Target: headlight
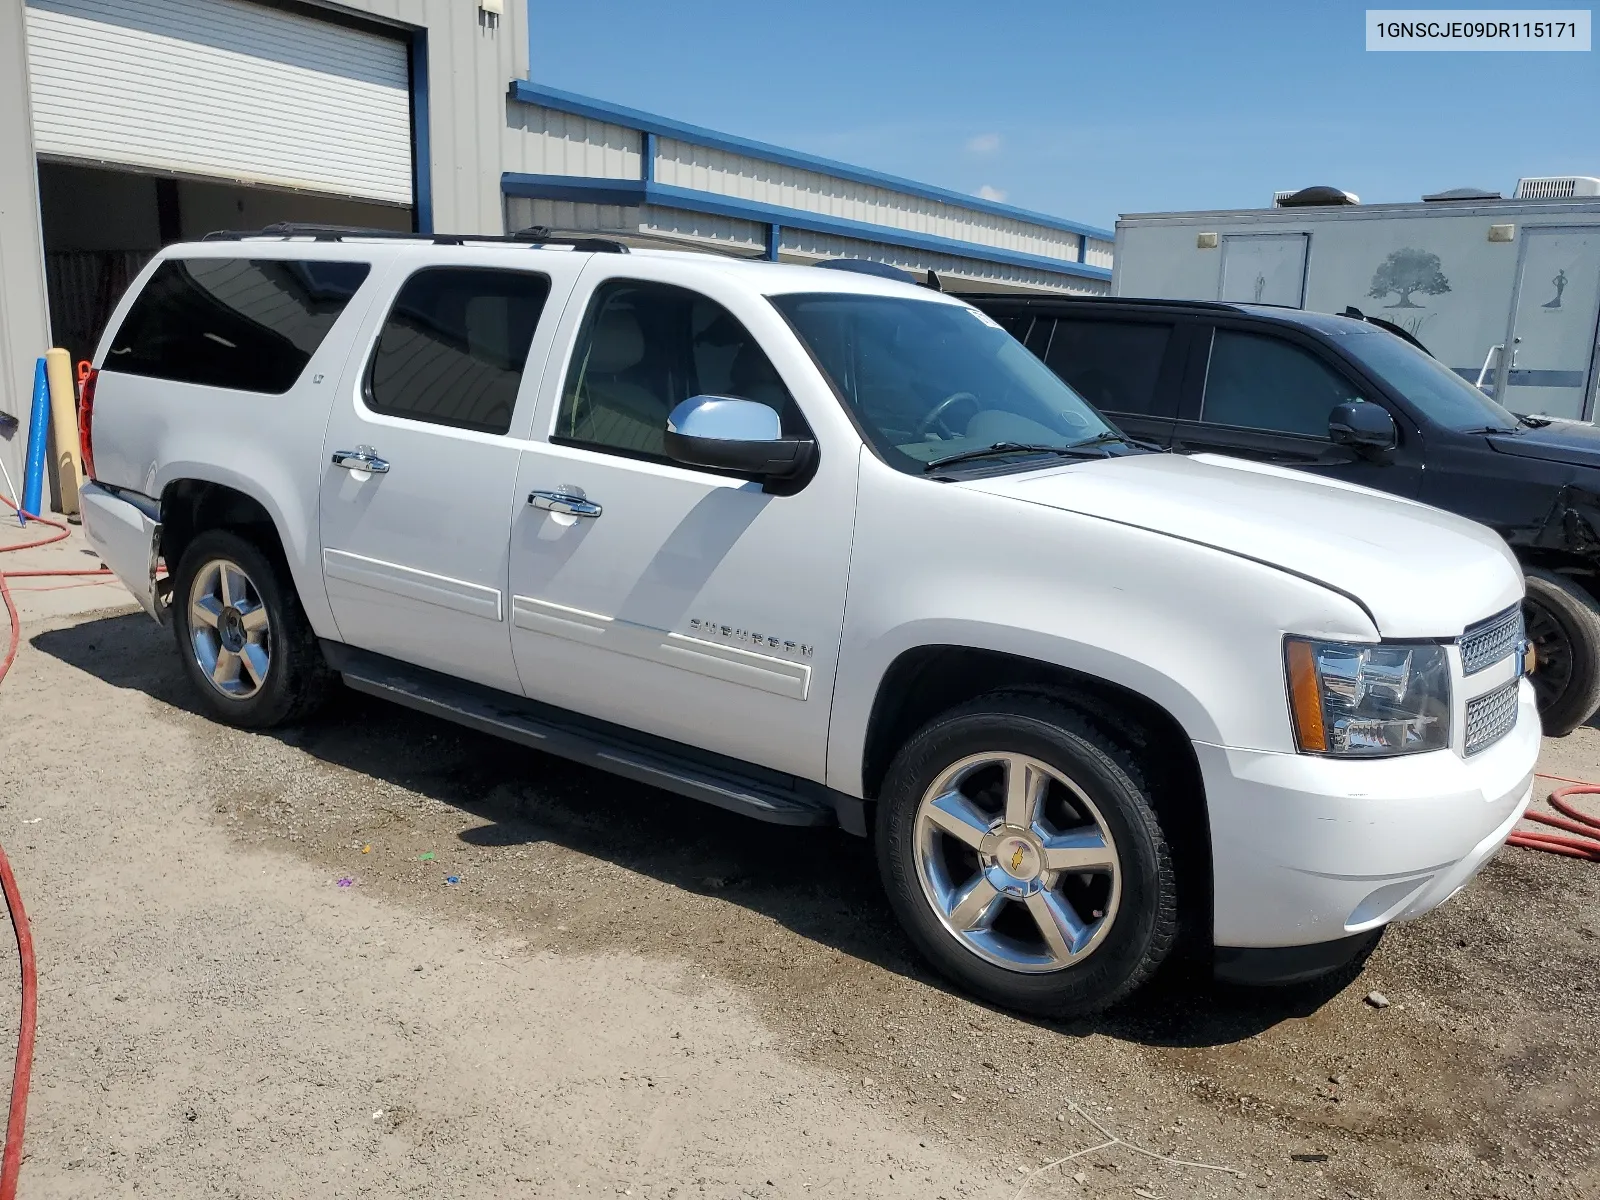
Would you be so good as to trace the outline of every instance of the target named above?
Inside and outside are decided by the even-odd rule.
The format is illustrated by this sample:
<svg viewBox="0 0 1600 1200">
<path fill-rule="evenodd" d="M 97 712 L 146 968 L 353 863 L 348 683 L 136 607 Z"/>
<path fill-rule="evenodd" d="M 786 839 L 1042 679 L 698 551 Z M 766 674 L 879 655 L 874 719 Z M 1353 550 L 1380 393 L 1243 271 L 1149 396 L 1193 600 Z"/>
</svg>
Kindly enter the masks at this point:
<svg viewBox="0 0 1600 1200">
<path fill-rule="evenodd" d="M 1448 660 L 1443 646 L 1430 645 L 1345 644 L 1290 637 L 1285 642 L 1290 701 L 1300 751 L 1350 757 L 1395 755 L 1446 748 L 1450 743 L 1450 685 Z"/>
</svg>

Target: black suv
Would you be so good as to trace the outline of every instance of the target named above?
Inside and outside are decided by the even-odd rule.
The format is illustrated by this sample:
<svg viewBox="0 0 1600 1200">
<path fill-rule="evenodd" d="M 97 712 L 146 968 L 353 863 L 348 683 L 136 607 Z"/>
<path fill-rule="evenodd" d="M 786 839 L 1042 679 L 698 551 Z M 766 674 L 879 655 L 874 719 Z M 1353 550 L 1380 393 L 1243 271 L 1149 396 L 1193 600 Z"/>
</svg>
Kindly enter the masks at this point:
<svg viewBox="0 0 1600 1200">
<path fill-rule="evenodd" d="M 975 294 L 962 297 L 989 314 L 1128 434 L 1174 451 L 1223 453 L 1303 469 L 1438 506 L 1488 525 L 1508 540 L 1528 580 L 1525 621 L 1538 658 L 1533 680 L 1546 733 L 1563 736 L 1592 716 L 1600 704 L 1600 434 L 1593 424 L 1512 414 L 1433 358 L 1396 327 L 1361 314 L 1329 315 L 1255 305 L 1094 297 L 1009 298 Z"/>
</svg>

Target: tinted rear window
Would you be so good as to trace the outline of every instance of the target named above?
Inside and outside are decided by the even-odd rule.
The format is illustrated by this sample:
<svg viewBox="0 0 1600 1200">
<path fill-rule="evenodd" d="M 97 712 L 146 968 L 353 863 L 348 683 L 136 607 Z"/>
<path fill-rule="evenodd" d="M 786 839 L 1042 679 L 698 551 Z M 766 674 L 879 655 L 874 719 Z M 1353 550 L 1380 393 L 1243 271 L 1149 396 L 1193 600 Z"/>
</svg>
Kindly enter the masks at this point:
<svg viewBox="0 0 1600 1200">
<path fill-rule="evenodd" d="M 418 270 L 405 281 L 383 326 L 371 364 L 366 393 L 367 407 L 383 414 L 494 434 L 508 432 L 526 358 L 551 286 L 549 278 L 537 273 L 496 269 L 443 267 Z"/>
<path fill-rule="evenodd" d="M 371 270 L 367 263 L 270 259 L 198 258 L 166 260 L 157 268 L 116 333 L 103 365 L 107 370 L 209 386 L 280 395 L 292 387 L 333 324 Z"/>
</svg>

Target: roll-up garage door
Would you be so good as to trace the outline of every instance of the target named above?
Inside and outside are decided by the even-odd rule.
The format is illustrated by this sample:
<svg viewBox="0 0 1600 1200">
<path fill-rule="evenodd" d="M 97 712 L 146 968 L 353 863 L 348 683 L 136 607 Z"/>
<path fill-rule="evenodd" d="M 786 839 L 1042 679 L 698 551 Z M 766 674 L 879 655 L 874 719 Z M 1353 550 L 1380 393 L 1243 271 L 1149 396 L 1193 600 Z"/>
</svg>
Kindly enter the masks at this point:
<svg viewBox="0 0 1600 1200">
<path fill-rule="evenodd" d="M 412 203 L 412 148 L 407 44 L 401 39 L 236 0 L 27 0 L 27 30 L 35 145 L 38 154 L 408 204 Z"/>
</svg>

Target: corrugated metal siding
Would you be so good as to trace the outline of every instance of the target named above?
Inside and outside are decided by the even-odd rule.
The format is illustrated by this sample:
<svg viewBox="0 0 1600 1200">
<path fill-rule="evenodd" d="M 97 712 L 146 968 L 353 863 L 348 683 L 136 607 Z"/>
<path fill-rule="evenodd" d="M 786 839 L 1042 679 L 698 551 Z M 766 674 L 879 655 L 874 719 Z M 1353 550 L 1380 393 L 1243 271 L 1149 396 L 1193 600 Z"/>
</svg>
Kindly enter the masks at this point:
<svg viewBox="0 0 1600 1200">
<path fill-rule="evenodd" d="M 412 199 L 409 69 L 405 42 L 235 0 L 166 0 L 158 6 L 134 0 L 29 0 L 27 23 L 35 142 L 37 152 L 406 203 Z"/>
<path fill-rule="evenodd" d="M 617 232 L 642 229 L 642 209 L 626 207 L 519 197 L 506 197 L 506 222 L 509 232 L 534 226 L 542 226 L 548 229 L 607 231 Z"/>
<path fill-rule="evenodd" d="M 785 229 L 781 237 L 780 254 L 787 257 L 791 255 L 817 259 L 847 257 L 867 258 L 895 265 L 917 273 L 932 269 L 948 280 L 968 280 L 1085 295 L 1104 295 L 1109 291 L 1109 283 L 959 256 L 932 254 L 858 240 Z"/>
<path fill-rule="evenodd" d="M 1077 262 L 1079 235 L 981 211 L 964 209 L 946 203 L 672 139 L 659 138 L 654 177 L 661 183 L 847 219 Z"/>
<path fill-rule="evenodd" d="M 1113 242 L 1090 238 L 1087 246 L 1086 265 L 1101 267 L 1111 269 L 1113 265 L 1113 254 L 1114 246 Z"/>
<path fill-rule="evenodd" d="M 503 169 L 515 172 L 629 179 L 640 178 L 640 135 L 637 131 L 575 115 L 507 100 Z"/>
</svg>

